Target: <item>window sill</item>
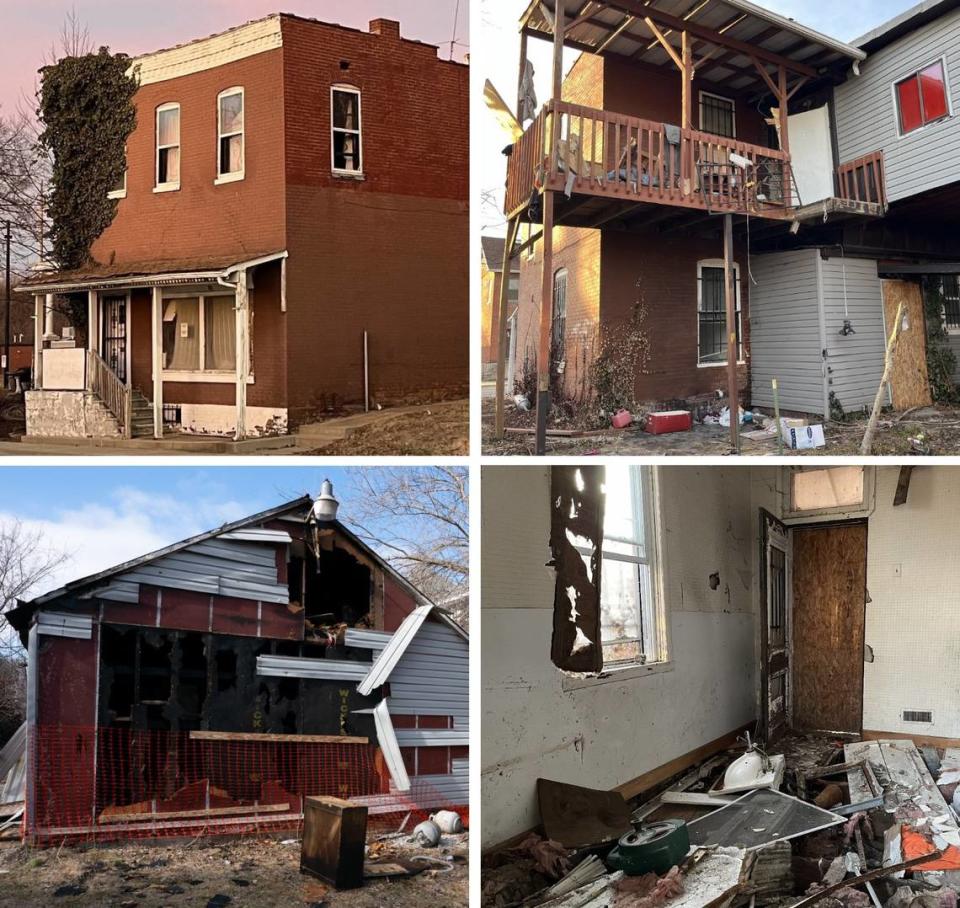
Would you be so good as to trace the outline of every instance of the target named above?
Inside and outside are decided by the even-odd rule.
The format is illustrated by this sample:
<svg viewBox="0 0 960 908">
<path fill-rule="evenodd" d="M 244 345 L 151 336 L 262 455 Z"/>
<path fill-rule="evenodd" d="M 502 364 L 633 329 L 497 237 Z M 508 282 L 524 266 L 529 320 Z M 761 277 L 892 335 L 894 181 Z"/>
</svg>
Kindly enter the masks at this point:
<svg viewBox="0 0 960 908">
<path fill-rule="evenodd" d="M 672 671 L 674 667 L 672 661 L 666 661 L 643 665 L 639 665 L 610 670 L 597 675 L 579 676 L 563 675 L 562 688 L 565 691 L 573 691 L 593 687 L 597 685 L 630 681 L 651 675 Z"/>
<path fill-rule="evenodd" d="M 158 185 L 153 188 L 153 193 L 159 193 L 179 191 L 181 187 L 179 182 L 177 183 L 171 183 Z"/>
<path fill-rule="evenodd" d="M 360 182 L 365 180 L 365 175 L 363 172 L 343 171 L 334 169 L 332 172 L 333 179 L 346 180 L 350 180 Z"/>
<path fill-rule="evenodd" d="M 950 113 L 943 117 L 928 122 L 907 132 L 898 131 L 898 137 L 900 140 L 914 137 L 924 132 L 930 128 L 946 122 L 954 118 L 954 114 Z"/>
<path fill-rule="evenodd" d="M 108 199 L 122 199 L 127 197 L 127 189 L 117 190 L 110 191 L 107 195 Z"/>
<path fill-rule="evenodd" d="M 175 371 L 164 370 L 161 375 L 163 382 L 236 384 L 236 374 L 232 372 L 221 372 L 185 370 Z M 254 375 L 247 376 L 247 385 L 254 385 Z"/>
<path fill-rule="evenodd" d="M 220 175 L 214 180 L 214 185 L 220 185 L 242 181 L 245 179 L 245 171 Z"/>
<path fill-rule="evenodd" d="M 726 368 L 727 366 L 726 362 L 721 363 L 698 363 L 697 369 Z M 747 366 L 746 360 L 737 360 L 737 366 Z"/>
</svg>

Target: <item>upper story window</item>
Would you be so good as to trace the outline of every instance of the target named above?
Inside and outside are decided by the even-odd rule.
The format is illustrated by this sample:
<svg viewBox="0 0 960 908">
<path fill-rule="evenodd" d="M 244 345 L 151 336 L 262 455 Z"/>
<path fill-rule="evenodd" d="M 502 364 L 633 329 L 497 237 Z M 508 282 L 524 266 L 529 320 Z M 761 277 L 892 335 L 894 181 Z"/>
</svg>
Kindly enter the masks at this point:
<svg viewBox="0 0 960 908">
<path fill-rule="evenodd" d="M 156 183 L 154 191 L 165 191 L 178 190 L 180 186 L 180 105 L 176 102 L 157 107 L 156 118 Z"/>
<path fill-rule="evenodd" d="M 700 95 L 700 131 L 723 137 L 736 138 L 735 109 L 735 104 L 733 100 L 709 93 L 701 90 Z"/>
<path fill-rule="evenodd" d="M 127 194 L 127 168 L 125 167 L 121 179 L 114 185 L 108 193 L 108 198 L 116 199 L 125 198 Z M 126 145 L 124 151 L 125 159 L 127 151 Z"/>
<path fill-rule="evenodd" d="M 698 365 L 703 366 L 718 366 L 727 364 L 725 273 L 723 262 L 719 260 L 709 260 L 698 263 L 698 340 L 699 346 Z M 734 275 L 737 345 L 737 360 L 743 361 L 741 301 L 739 266 L 734 263 Z"/>
<path fill-rule="evenodd" d="M 362 159 L 361 104 L 361 95 L 359 90 L 345 86 L 334 86 L 331 91 L 332 127 L 332 168 L 334 173 L 358 175 L 363 174 Z"/>
<path fill-rule="evenodd" d="M 222 183 L 243 179 L 245 171 L 244 102 L 244 90 L 241 86 L 222 91 L 218 97 L 218 161 L 217 182 Z"/>
<path fill-rule="evenodd" d="M 552 334 L 552 351 L 553 365 L 558 366 L 565 361 L 565 342 L 567 307 L 567 297 L 568 273 L 566 269 L 562 269 L 555 274 L 554 281 L 554 288 Z"/>
<path fill-rule="evenodd" d="M 939 60 L 896 84 L 895 93 L 899 119 L 900 135 L 905 135 L 933 122 L 946 118 L 951 114 L 947 78 L 943 60 Z"/>
</svg>

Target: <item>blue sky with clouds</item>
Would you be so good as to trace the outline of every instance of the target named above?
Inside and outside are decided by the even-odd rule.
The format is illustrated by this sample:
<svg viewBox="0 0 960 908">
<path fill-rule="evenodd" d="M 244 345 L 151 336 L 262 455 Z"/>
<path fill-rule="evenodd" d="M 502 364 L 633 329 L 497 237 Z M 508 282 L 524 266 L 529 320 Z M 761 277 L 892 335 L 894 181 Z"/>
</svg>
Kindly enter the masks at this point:
<svg viewBox="0 0 960 908">
<path fill-rule="evenodd" d="M 376 467 L 278 466 L 235 467 L 225 466 L 199 468 L 176 466 L 124 467 L 92 465 L 83 467 L 4 467 L 0 472 L 0 523 L 19 519 L 28 529 L 41 531 L 47 545 L 70 555 L 43 587 L 50 589 L 238 518 L 278 505 L 306 493 L 316 495 L 324 478 L 329 478 L 342 505 L 340 516 L 349 526 L 349 500 L 358 493 L 357 473 Z"/>
</svg>

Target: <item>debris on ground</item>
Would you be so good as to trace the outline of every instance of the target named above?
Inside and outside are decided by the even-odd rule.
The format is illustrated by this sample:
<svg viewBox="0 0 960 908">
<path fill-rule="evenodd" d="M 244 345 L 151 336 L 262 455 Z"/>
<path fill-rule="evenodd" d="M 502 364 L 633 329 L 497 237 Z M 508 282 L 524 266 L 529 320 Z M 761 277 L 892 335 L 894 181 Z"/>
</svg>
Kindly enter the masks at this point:
<svg viewBox="0 0 960 908">
<path fill-rule="evenodd" d="M 960 889 L 960 748 L 919 748 L 910 740 L 860 741 L 856 735 L 789 733 L 769 755 L 747 737 L 745 747 L 719 754 L 628 803 L 631 830 L 611 843 L 609 831 L 621 822 L 622 812 L 610 794 L 589 789 L 538 780 L 538 791 L 544 823 L 549 816 L 553 834 L 579 844 L 570 848 L 532 833 L 519 847 L 485 856 L 482 871 L 482 906 L 490 908 L 798 908 L 957 908 Z M 547 805 L 550 794 L 561 803 Z"/>
</svg>

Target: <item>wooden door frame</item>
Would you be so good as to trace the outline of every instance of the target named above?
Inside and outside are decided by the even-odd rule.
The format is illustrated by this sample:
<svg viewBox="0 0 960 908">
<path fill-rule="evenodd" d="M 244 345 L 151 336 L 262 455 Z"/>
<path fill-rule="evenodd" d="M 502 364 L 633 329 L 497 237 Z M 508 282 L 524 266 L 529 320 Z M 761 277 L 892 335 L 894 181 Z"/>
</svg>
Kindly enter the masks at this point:
<svg viewBox="0 0 960 908">
<path fill-rule="evenodd" d="M 830 529 L 862 525 L 865 530 L 864 557 L 864 585 L 863 608 L 864 613 L 863 632 L 863 637 L 860 643 L 860 716 L 858 733 L 862 734 L 863 728 L 865 664 L 864 657 L 866 643 L 866 611 L 868 584 L 868 577 L 867 570 L 869 562 L 869 517 L 856 517 L 845 519 L 829 519 L 814 522 L 780 521 L 787 526 L 788 531 L 812 529 Z M 791 663 L 790 668 L 791 686 L 795 686 L 793 682 L 793 673 L 796 669 L 796 662 L 792 655 L 792 640 L 791 643 Z M 795 604 L 792 595 L 790 602 L 791 613 Z M 791 574 L 791 585 L 794 578 Z"/>
<path fill-rule="evenodd" d="M 782 526 L 788 539 L 791 528 L 786 522 L 762 506 L 759 510 L 760 527 L 759 542 L 759 561 L 760 567 L 759 578 L 762 614 L 760 647 L 761 653 L 761 712 L 758 725 L 758 739 L 769 744 L 769 693 L 770 681 L 768 652 L 769 644 L 769 600 L 767 558 L 767 551 L 769 539 L 767 528 L 768 520 L 775 522 Z M 786 620 L 789 629 L 791 619 L 792 605 L 792 560 L 791 558 L 790 582 L 788 590 L 789 602 Z M 786 720 L 789 728 L 789 709 L 786 709 Z M 790 643 L 790 636 L 788 632 L 788 652 Z"/>
</svg>

